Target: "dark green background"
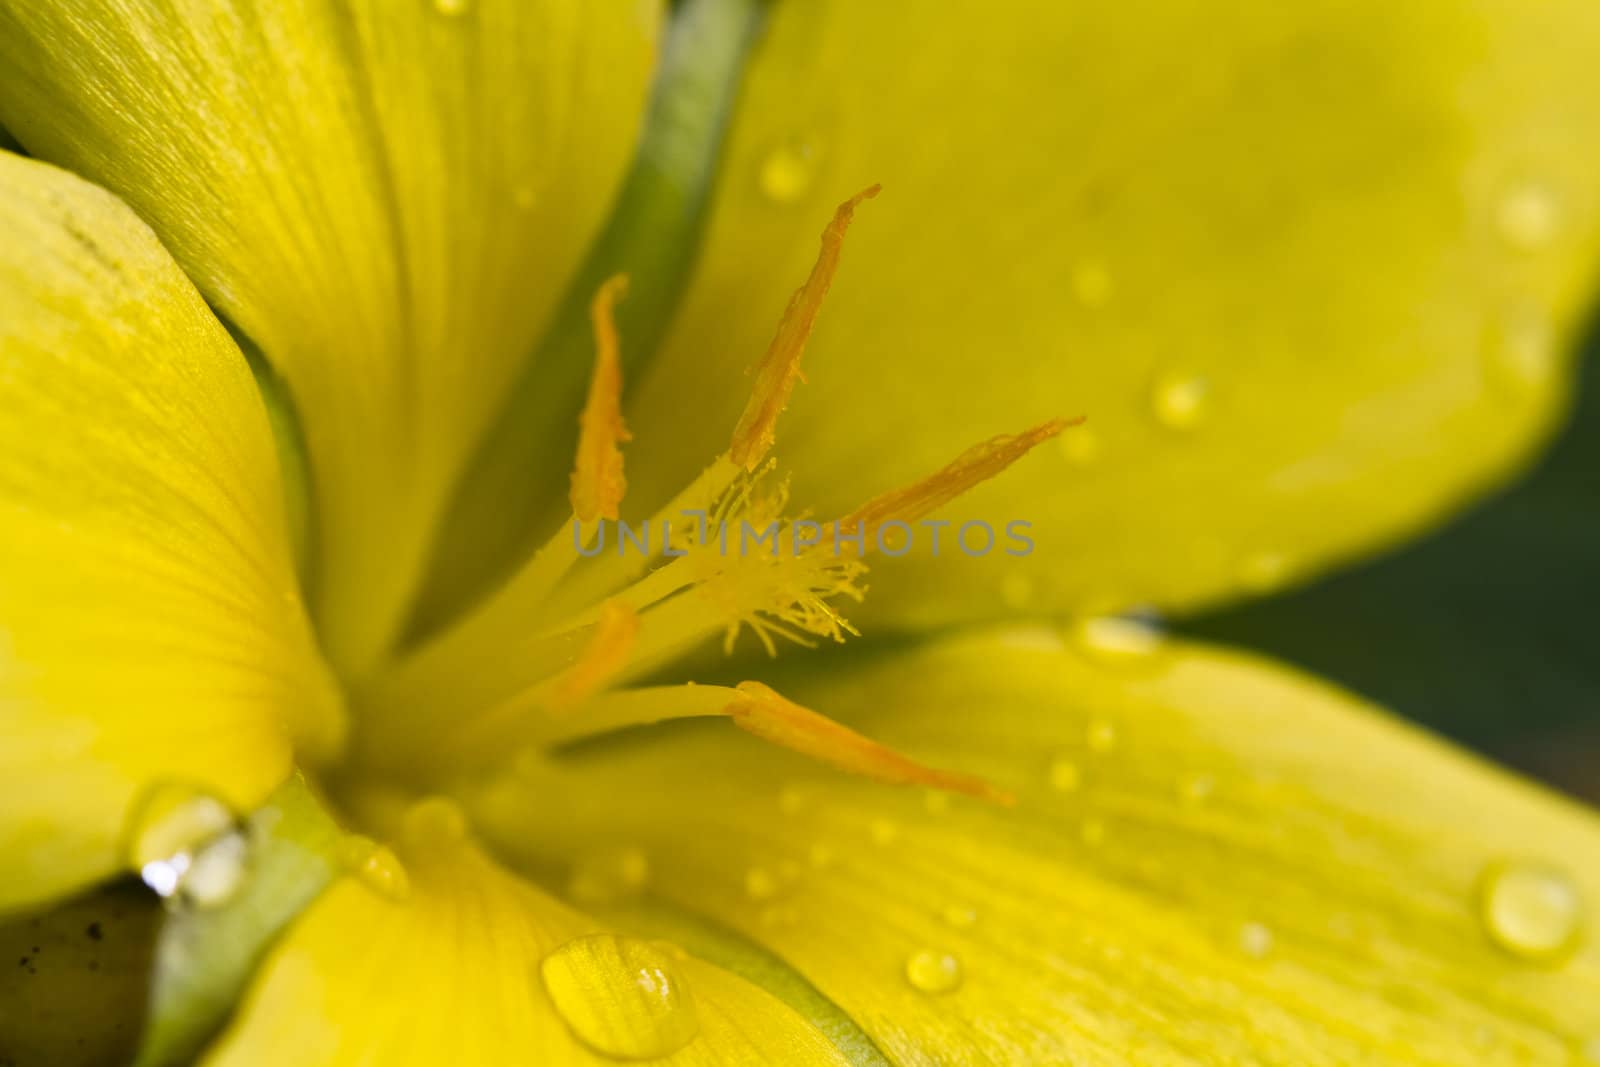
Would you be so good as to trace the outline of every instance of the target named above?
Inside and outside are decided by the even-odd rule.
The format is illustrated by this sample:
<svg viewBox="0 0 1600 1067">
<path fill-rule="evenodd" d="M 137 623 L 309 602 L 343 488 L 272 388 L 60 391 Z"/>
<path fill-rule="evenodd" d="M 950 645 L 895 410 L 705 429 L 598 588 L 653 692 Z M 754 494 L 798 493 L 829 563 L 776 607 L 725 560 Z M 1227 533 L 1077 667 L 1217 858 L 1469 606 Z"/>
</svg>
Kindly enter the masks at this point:
<svg viewBox="0 0 1600 1067">
<path fill-rule="evenodd" d="M 1321 674 L 1438 731 L 1591 800 L 1600 800 L 1600 643 L 1594 630 L 1600 578 L 1600 324 L 1597 318 L 1584 346 L 1579 397 L 1570 423 L 1534 471 L 1425 540 L 1269 601 L 1223 610 L 1181 625 L 1183 632 L 1262 650 Z"/>
</svg>

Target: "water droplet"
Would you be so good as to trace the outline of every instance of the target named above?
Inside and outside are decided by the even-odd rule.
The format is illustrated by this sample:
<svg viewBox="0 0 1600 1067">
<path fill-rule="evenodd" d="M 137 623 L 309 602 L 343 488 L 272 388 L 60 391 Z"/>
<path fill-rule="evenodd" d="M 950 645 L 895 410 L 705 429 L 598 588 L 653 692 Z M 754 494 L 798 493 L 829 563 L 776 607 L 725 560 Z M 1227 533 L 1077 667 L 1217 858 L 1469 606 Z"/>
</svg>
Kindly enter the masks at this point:
<svg viewBox="0 0 1600 1067">
<path fill-rule="evenodd" d="M 913 954 L 905 962 L 905 974 L 909 983 L 920 992 L 931 994 L 945 994 L 953 991 L 960 986 L 962 979 L 962 970 L 959 960 L 951 954 L 924 949 Z"/>
<path fill-rule="evenodd" d="M 1498 201 L 1496 207 L 1496 224 L 1503 239 L 1512 246 L 1523 251 L 1534 251 L 1548 245 L 1557 234 L 1562 224 L 1562 211 L 1559 199 L 1547 185 L 1538 181 L 1522 181 L 1508 188 Z"/>
<path fill-rule="evenodd" d="M 948 925 L 957 929 L 968 929 L 975 925 L 978 917 L 976 910 L 968 906 L 951 904 L 942 909 L 940 914 L 943 921 Z"/>
<path fill-rule="evenodd" d="M 467 13 L 470 7 L 470 0 L 433 0 L 433 8 L 439 15 L 447 17 L 458 17 Z"/>
<path fill-rule="evenodd" d="M 1081 467 L 1091 465 L 1098 457 L 1101 450 L 1101 444 L 1098 434 L 1086 424 L 1080 424 L 1063 430 L 1058 439 L 1058 447 L 1068 462 Z"/>
<path fill-rule="evenodd" d="M 405 814 L 405 833 L 411 839 L 422 842 L 446 843 L 460 841 L 465 837 L 467 830 L 466 817 L 458 803 L 448 798 L 440 796 L 431 796 L 415 802 Z"/>
<path fill-rule="evenodd" d="M 946 813 L 950 810 L 951 798 L 948 793 L 935 789 L 925 790 L 923 797 L 925 810 L 932 815 L 941 815 Z"/>
<path fill-rule="evenodd" d="M 569 894 L 574 900 L 588 904 L 611 904 L 636 897 L 648 882 L 650 869 L 648 857 L 642 850 L 634 847 L 596 849 L 580 857 L 574 865 L 568 885 Z"/>
<path fill-rule="evenodd" d="M 1522 864 L 1498 865 L 1486 872 L 1482 885 L 1481 914 L 1487 932 L 1496 943 L 1513 954 L 1530 959 L 1551 959 L 1573 946 L 1582 921 L 1582 902 L 1577 887 L 1567 875 L 1551 867 Z"/>
<path fill-rule="evenodd" d="M 1097 261 L 1087 260 L 1078 264 L 1073 268 L 1071 280 L 1074 294 L 1080 303 L 1087 307 L 1093 308 L 1102 306 L 1110 299 L 1113 289 L 1112 278 L 1105 265 Z"/>
<path fill-rule="evenodd" d="M 1033 579 L 1029 575 L 1019 572 L 1012 572 L 1003 578 L 1001 584 L 1001 597 L 1004 604 L 1011 609 L 1023 609 L 1033 601 L 1035 591 Z"/>
<path fill-rule="evenodd" d="M 1263 958 L 1271 952 L 1274 942 L 1274 936 L 1270 928 L 1258 922 L 1247 922 L 1239 929 L 1238 942 L 1240 950 L 1247 956 L 1257 959 Z"/>
<path fill-rule="evenodd" d="M 761 191 L 773 201 L 783 204 L 793 203 L 802 197 L 814 182 L 819 164 L 819 152 L 814 142 L 804 137 L 790 139 L 777 146 L 766 155 L 760 166 L 758 178 Z"/>
<path fill-rule="evenodd" d="M 1491 388 L 1508 400 L 1519 400 L 1539 390 L 1554 378 L 1559 362 L 1559 348 L 1548 317 L 1535 310 L 1526 308 L 1509 315 L 1491 329 L 1485 343 L 1485 375 Z"/>
<path fill-rule="evenodd" d="M 1068 756 L 1058 756 L 1051 760 L 1048 768 L 1047 775 L 1050 787 L 1059 792 L 1071 792 L 1077 790 L 1081 783 L 1081 772 L 1076 762 Z"/>
<path fill-rule="evenodd" d="M 688 1045 L 698 1035 L 699 1025 L 693 998 L 678 966 L 682 959 L 653 943 L 614 935 L 590 935 L 570 941 L 548 954 L 540 963 L 540 976 L 558 1014 L 576 1038 L 594 1052 L 620 1060 L 645 1060 L 665 1057 Z"/>
<path fill-rule="evenodd" d="M 761 867 L 752 867 L 745 873 L 745 891 L 752 900 L 767 900 L 777 895 L 782 887 L 780 880 L 768 869 Z"/>
<path fill-rule="evenodd" d="M 195 854 L 181 878 L 181 888 L 184 899 L 201 908 L 218 907 L 232 899 L 244 882 L 249 858 L 249 839 L 243 831 L 232 830 L 206 845 Z"/>
<path fill-rule="evenodd" d="M 393 901 L 403 900 L 409 893 L 409 880 L 402 864 L 392 850 L 362 835 L 349 835 L 339 844 L 339 858 L 342 866 L 354 875 L 367 888 L 380 896 Z"/>
<path fill-rule="evenodd" d="M 882 845 L 889 845 L 898 839 L 900 831 L 898 825 L 890 820 L 882 818 L 873 821 L 869 828 L 870 835 L 875 843 Z"/>
<path fill-rule="evenodd" d="M 219 799 L 187 786 L 168 784 L 152 788 L 135 807 L 129 823 L 127 860 L 150 888 L 165 899 L 175 898 L 198 859 L 207 850 L 227 837 L 238 834 L 237 821 L 232 811 Z M 216 862 L 229 853 L 225 850 Z"/>
<path fill-rule="evenodd" d="M 1105 719 L 1094 719 L 1087 727 L 1085 741 L 1090 751 L 1101 754 L 1109 752 L 1116 747 L 1118 740 L 1117 730 L 1113 723 Z"/>
<path fill-rule="evenodd" d="M 1178 796 L 1183 803 L 1193 806 L 1202 804 L 1209 799 L 1215 790 L 1215 780 L 1211 775 L 1202 773 L 1191 773 L 1182 777 L 1178 784 Z"/>
<path fill-rule="evenodd" d="M 1238 582 L 1244 591 L 1259 595 L 1273 592 L 1282 588 L 1289 580 L 1292 570 L 1291 562 L 1288 556 L 1275 552 L 1258 552 L 1245 557 L 1238 568 Z"/>
<path fill-rule="evenodd" d="M 1165 646 L 1165 636 L 1159 628 L 1138 620 L 1114 616 L 1105 616 L 1082 620 L 1075 624 L 1072 632 L 1073 640 L 1083 654 L 1099 662 L 1111 665 L 1134 665 L 1149 661 Z"/>
<path fill-rule="evenodd" d="M 1189 430 L 1194 428 L 1204 419 L 1209 402 L 1210 384 L 1204 376 L 1189 374 L 1178 374 L 1169 372 L 1158 377 L 1151 391 L 1151 409 L 1158 422 L 1172 430 Z"/>
</svg>

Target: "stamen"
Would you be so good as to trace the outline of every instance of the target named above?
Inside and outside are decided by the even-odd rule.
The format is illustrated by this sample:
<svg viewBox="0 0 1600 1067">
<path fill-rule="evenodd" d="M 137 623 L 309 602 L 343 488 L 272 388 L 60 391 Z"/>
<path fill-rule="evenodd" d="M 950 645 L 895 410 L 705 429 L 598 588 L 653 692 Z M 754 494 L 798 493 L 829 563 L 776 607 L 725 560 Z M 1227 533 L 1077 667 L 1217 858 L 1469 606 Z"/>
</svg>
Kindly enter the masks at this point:
<svg viewBox="0 0 1600 1067">
<path fill-rule="evenodd" d="M 639 616 L 628 606 L 612 599 L 603 605 L 594 633 L 574 664 L 554 679 L 547 705 L 551 711 L 565 712 L 585 702 L 617 678 L 632 651 L 639 627 Z"/>
<path fill-rule="evenodd" d="M 823 233 L 820 253 L 806 282 L 793 294 L 781 319 L 774 338 L 757 369 L 755 388 L 734 432 L 728 455 L 745 470 L 753 470 L 774 443 L 776 422 L 787 405 L 796 381 L 801 379 L 800 360 L 838 266 L 844 238 L 858 204 L 877 195 L 881 187 L 875 184 L 841 204 Z"/>
<path fill-rule="evenodd" d="M 786 698 L 763 684 L 748 680 L 733 688 L 690 684 L 615 691 L 601 695 L 587 705 L 580 714 L 535 724 L 535 732 L 520 739 L 542 747 L 557 746 L 627 728 L 689 718 L 727 717 L 751 735 L 853 775 L 892 785 L 920 785 L 967 795 L 1006 807 L 1015 803 L 1014 795 L 975 776 L 928 767 Z"/>
<path fill-rule="evenodd" d="M 739 727 L 755 736 L 850 773 L 889 784 L 918 784 L 968 795 L 1007 807 L 1015 803 L 1014 796 L 977 777 L 929 768 L 818 713 L 790 701 L 761 683 L 746 680 L 735 687 L 742 696 L 725 710 Z"/>
<path fill-rule="evenodd" d="M 971 447 L 940 471 L 911 485 L 877 496 L 838 521 L 840 530 L 853 536 L 860 530 L 870 538 L 881 524 L 889 520 L 912 521 L 931 513 L 977 485 L 998 475 L 1036 446 L 1084 420 L 1080 419 L 1053 419 L 1015 435 L 1000 435 Z"/>
<path fill-rule="evenodd" d="M 626 293 L 627 276 L 615 275 L 599 287 L 593 299 L 590 311 L 596 346 L 596 361 L 587 400 L 580 418 L 580 435 L 570 495 L 573 510 L 579 520 L 586 523 L 601 518 L 616 521 L 626 486 L 620 443 L 631 439 L 621 415 L 622 376 L 618 338 L 613 315 L 615 303 Z"/>
</svg>

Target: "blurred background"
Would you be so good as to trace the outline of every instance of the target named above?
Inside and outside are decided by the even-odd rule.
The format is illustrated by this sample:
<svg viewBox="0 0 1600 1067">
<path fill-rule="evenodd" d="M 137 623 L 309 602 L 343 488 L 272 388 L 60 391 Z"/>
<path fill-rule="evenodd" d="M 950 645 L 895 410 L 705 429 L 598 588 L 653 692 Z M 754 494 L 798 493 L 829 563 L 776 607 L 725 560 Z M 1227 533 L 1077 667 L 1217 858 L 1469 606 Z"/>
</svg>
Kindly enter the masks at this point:
<svg viewBox="0 0 1600 1067">
<path fill-rule="evenodd" d="M 1581 380 L 1571 421 L 1532 471 L 1432 536 L 1291 593 L 1186 621 L 1176 628 L 1190 635 L 1245 645 L 1321 674 L 1449 737 L 1590 801 L 1600 802 L 1600 639 L 1594 627 L 1596 600 L 1600 598 L 1600 317 L 1591 321 L 1580 365 Z"/>
</svg>

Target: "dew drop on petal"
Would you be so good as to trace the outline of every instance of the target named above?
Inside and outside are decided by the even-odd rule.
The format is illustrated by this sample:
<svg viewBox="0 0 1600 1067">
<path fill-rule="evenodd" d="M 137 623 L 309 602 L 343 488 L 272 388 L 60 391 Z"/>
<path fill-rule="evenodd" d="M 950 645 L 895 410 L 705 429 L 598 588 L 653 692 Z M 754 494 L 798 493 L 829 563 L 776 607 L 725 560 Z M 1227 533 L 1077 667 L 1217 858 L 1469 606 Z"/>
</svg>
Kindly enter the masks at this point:
<svg viewBox="0 0 1600 1067">
<path fill-rule="evenodd" d="M 937 995 L 952 992 L 960 986 L 963 977 L 961 964 L 956 957 L 947 953 L 924 949 L 914 953 L 906 960 L 905 975 L 912 987 L 920 992 Z"/>
<path fill-rule="evenodd" d="M 1103 616 L 1081 620 L 1073 625 L 1072 638 L 1077 648 L 1087 657 L 1111 666 L 1132 666 L 1150 662 L 1165 646 L 1166 637 L 1159 628 L 1138 620 L 1115 616 Z"/>
<path fill-rule="evenodd" d="M 1166 428 L 1179 431 L 1193 429 L 1204 420 L 1209 405 L 1210 385 L 1205 376 L 1169 373 L 1158 376 L 1150 395 L 1151 410 L 1157 421 Z"/>
<path fill-rule="evenodd" d="M 405 815 L 405 832 L 411 839 L 422 842 L 448 843 L 462 840 L 468 831 L 466 817 L 459 804 L 448 798 L 440 796 L 429 796 L 413 804 Z"/>
<path fill-rule="evenodd" d="M 818 169 L 819 153 L 814 141 L 804 137 L 795 137 L 787 140 L 774 147 L 762 160 L 758 173 L 758 181 L 761 191 L 774 202 L 788 204 L 797 201 L 811 188 Z"/>
<path fill-rule="evenodd" d="M 227 805 L 215 797 L 187 786 L 164 783 L 153 788 L 137 803 L 130 818 L 126 850 L 128 863 L 151 889 L 164 898 L 171 899 L 181 890 L 198 856 L 210 846 L 237 832 L 237 819 Z"/>
<path fill-rule="evenodd" d="M 1574 944 L 1583 918 L 1582 902 L 1576 885 L 1565 873 L 1550 867 L 1525 864 L 1502 864 L 1490 869 L 1483 878 L 1480 905 L 1482 922 L 1491 939 L 1506 951 L 1527 959 L 1549 959 L 1560 955 Z"/>
<path fill-rule="evenodd" d="M 1239 948 L 1246 955 L 1255 959 L 1263 958 L 1271 952 L 1274 944 L 1274 936 L 1270 928 L 1258 922 L 1247 922 L 1239 929 L 1238 940 Z"/>
<path fill-rule="evenodd" d="M 1050 761 L 1047 771 L 1047 777 L 1050 787 L 1057 792 L 1072 792 L 1078 789 L 1081 783 L 1081 772 L 1076 762 L 1069 756 L 1063 755 L 1054 758 Z"/>
<path fill-rule="evenodd" d="M 1101 451 L 1101 444 L 1098 434 L 1088 424 L 1079 424 L 1064 429 L 1058 439 L 1058 448 L 1069 463 L 1084 468 L 1095 462 Z"/>
<path fill-rule="evenodd" d="M 569 895 L 575 900 L 587 904 L 610 904 L 632 899 L 640 894 L 649 880 L 650 870 L 648 855 L 638 847 L 626 847 L 595 849 L 581 856 L 574 865 L 568 884 Z"/>
<path fill-rule="evenodd" d="M 1495 220 L 1500 236 L 1511 246 L 1523 251 L 1535 251 L 1549 244 L 1558 233 L 1562 224 L 1562 213 L 1559 199 L 1548 185 L 1536 180 L 1518 182 L 1506 189 L 1496 203 Z"/>
<path fill-rule="evenodd" d="M 218 907 L 232 899 L 244 883 L 248 867 L 250 841 L 245 832 L 234 829 L 211 841 L 194 854 L 181 878 L 181 887 L 184 899 L 202 909 Z"/>
<path fill-rule="evenodd" d="M 700 1032 L 693 997 L 679 967 L 683 956 L 665 951 L 660 944 L 614 935 L 591 935 L 571 940 L 546 955 L 539 965 L 542 982 L 559 1016 L 577 1040 L 596 1053 L 619 1060 L 649 1060 L 668 1056 L 688 1045 Z"/>
<path fill-rule="evenodd" d="M 361 835 L 349 835 L 341 841 L 338 852 L 341 865 L 358 879 L 363 886 L 380 896 L 391 901 L 402 901 L 409 895 L 409 879 L 401 862 L 391 849 Z"/>
</svg>

